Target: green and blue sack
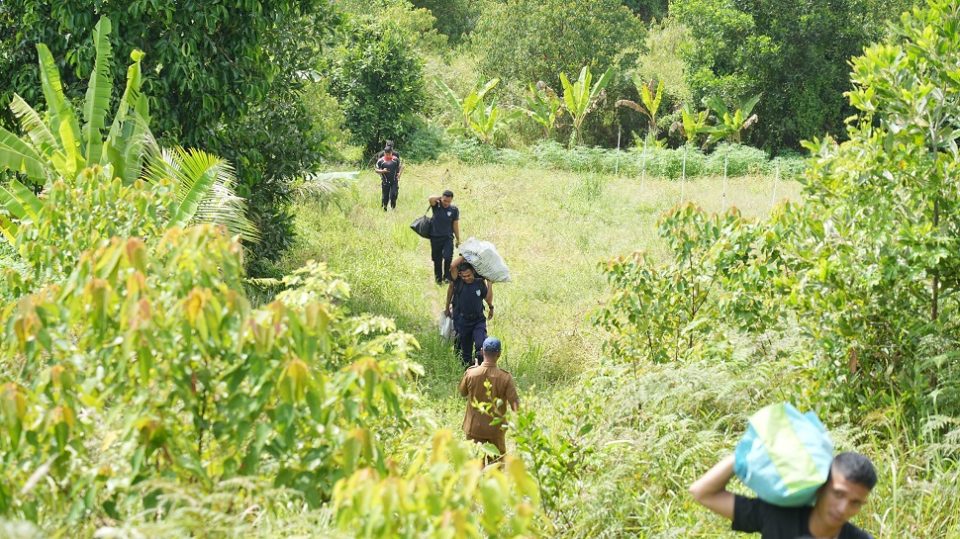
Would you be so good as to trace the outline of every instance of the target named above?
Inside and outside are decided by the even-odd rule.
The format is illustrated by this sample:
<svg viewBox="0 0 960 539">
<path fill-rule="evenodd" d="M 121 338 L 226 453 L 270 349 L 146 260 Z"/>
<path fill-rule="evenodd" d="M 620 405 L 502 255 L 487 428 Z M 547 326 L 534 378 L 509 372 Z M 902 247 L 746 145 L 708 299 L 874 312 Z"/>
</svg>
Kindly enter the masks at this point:
<svg viewBox="0 0 960 539">
<path fill-rule="evenodd" d="M 826 482 L 832 462 L 834 446 L 825 427 L 813 412 L 802 413 L 789 403 L 769 405 L 755 413 L 749 420 L 747 431 L 737 445 L 735 451 L 734 471 L 744 484 L 758 494 L 760 499 L 772 504 L 784 507 L 799 507 L 813 504 L 817 489 Z"/>
</svg>

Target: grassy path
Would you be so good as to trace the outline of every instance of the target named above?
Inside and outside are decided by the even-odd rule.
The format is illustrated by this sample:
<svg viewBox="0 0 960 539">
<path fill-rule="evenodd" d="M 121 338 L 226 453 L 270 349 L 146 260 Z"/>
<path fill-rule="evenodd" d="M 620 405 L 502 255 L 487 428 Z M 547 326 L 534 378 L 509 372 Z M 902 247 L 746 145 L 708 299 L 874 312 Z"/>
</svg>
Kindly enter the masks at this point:
<svg viewBox="0 0 960 539">
<path fill-rule="evenodd" d="M 573 383 L 586 366 L 599 358 L 602 340 L 590 323 L 591 314 L 607 294 L 598 264 L 613 257 L 641 249 L 656 252 L 661 246 L 655 227 L 658 216 L 685 197 L 714 212 L 734 204 L 749 216 L 769 211 L 774 186 L 770 178 L 754 177 L 730 181 L 724 198 L 722 178 L 709 178 L 685 183 L 670 182 L 497 166 L 473 167 L 452 163 L 406 167 L 401 183 L 398 210 L 385 213 L 379 207 L 379 179 L 366 171 L 350 191 L 324 210 L 317 201 L 303 200 L 296 209 L 299 239 L 282 265 L 287 272 L 311 259 L 324 260 L 353 286 L 352 309 L 392 317 L 400 328 L 415 335 L 422 347 L 418 360 L 426 367 L 421 389 L 440 416 L 455 428 L 463 407 L 453 391 L 462 371 L 449 346 L 437 337 L 436 324 L 446 290 L 433 284 L 428 242 L 409 230 L 409 223 L 426 208 L 426 196 L 451 187 L 462 213 L 461 228 L 463 240 L 471 236 L 494 242 L 510 267 L 514 282 L 495 285 L 496 318 L 489 323 L 489 332 L 504 340 L 503 366 L 517 378 L 521 391 L 542 393 L 559 384 Z M 794 196 L 800 187 L 782 181 L 776 188 L 777 197 Z"/>
</svg>

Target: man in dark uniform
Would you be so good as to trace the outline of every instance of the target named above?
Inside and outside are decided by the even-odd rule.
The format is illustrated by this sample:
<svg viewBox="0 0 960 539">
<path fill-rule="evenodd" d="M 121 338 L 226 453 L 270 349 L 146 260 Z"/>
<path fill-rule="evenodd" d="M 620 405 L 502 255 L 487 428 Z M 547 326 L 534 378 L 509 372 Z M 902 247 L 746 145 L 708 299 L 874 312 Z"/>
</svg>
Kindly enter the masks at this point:
<svg viewBox="0 0 960 539">
<path fill-rule="evenodd" d="M 458 208 L 452 204 L 454 193 L 448 189 L 439 196 L 432 196 L 427 199 L 432 210 L 431 240 L 431 256 L 434 266 L 434 272 L 436 284 L 441 284 L 445 281 L 451 281 L 450 270 L 454 247 L 460 245 L 459 218 L 460 214 Z M 457 240 L 454 245 L 454 236 Z"/>
<path fill-rule="evenodd" d="M 458 279 L 450 283 L 448 288 L 445 311 L 452 318 L 457 335 L 454 348 L 466 367 L 479 362 L 481 358 L 481 347 L 487 336 L 486 319 L 484 315 L 484 301 L 488 306 L 489 319 L 493 318 L 492 290 L 483 279 L 478 277 L 474 269 L 469 263 L 463 262 L 458 267 Z"/>
<path fill-rule="evenodd" d="M 396 205 L 399 186 L 399 178 L 401 171 L 401 162 L 398 156 L 393 155 L 393 150 L 391 146 L 386 146 L 383 151 L 384 155 L 376 162 L 375 172 L 381 175 L 382 201 L 383 210 L 387 211 L 388 202 L 393 209 L 396 209 Z"/>
<path fill-rule="evenodd" d="M 732 521 L 732 530 L 760 534 L 762 539 L 828 538 L 833 539 L 872 539 L 870 535 L 848 521 L 860 511 L 877 481 L 875 469 L 868 458 L 858 453 L 846 452 L 835 455 L 826 484 L 818 490 L 815 505 L 811 507 L 786 508 L 773 505 L 758 499 L 735 495 L 727 490 L 726 486 L 734 474 L 734 459 L 732 455 L 723 459 L 690 487 L 690 491 L 698 503 Z"/>
<path fill-rule="evenodd" d="M 497 447 L 501 456 L 506 453 L 504 424 L 491 424 L 494 419 L 502 419 L 509 405 L 515 412 L 518 408 L 519 400 L 512 374 L 498 368 L 497 363 L 501 353 L 501 343 L 496 337 L 487 337 L 483 343 L 483 363 L 467 369 L 459 385 L 459 393 L 468 399 L 463 428 L 467 438 L 478 443 L 489 443 Z"/>
</svg>

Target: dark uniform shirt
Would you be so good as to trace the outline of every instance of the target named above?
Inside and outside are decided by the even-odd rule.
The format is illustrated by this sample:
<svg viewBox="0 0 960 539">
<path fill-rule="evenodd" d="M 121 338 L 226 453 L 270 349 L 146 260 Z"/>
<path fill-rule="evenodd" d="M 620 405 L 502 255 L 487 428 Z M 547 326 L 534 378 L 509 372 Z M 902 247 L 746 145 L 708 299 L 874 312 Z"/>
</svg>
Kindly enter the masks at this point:
<svg viewBox="0 0 960 539">
<path fill-rule="evenodd" d="M 505 413 L 508 405 L 519 405 L 519 399 L 512 375 L 507 371 L 481 364 L 467 369 L 459 385 L 460 394 L 468 398 L 468 403 L 463 424 L 463 429 L 466 435 L 475 439 L 487 439 L 491 440 L 503 437 L 502 424 L 490 425 L 494 418 L 502 418 Z M 475 400 L 484 403 L 494 403 L 498 399 L 502 400 L 501 406 L 491 408 L 489 414 L 476 409 L 472 404 Z M 490 381 L 489 395 L 484 381 Z"/>
<path fill-rule="evenodd" d="M 787 508 L 779 507 L 757 499 L 736 495 L 734 505 L 734 516 L 731 527 L 735 531 L 760 533 L 762 539 L 803 539 L 812 537 L 809 528 L 809 520 L 812 507 Z M 845 523 L 836 539 L 873 539 L 871 535 L 851 524 Z"/>
<path fill-rule="evenodd" d="M 483 279 L 475 278 L 474 282 L 468 284 L 461 279 L 457 280 L 454 285 L 453 308 L 453 313 L 455 317 L 459 315 L 466 320 L 478 320 L 483 318 L 483 303 L 487 295 L 488 289 Z"/>
<path fill-rule="evenodd" d="M 397 180 L 397 176 L 400 166 L 400 158 L 395 156 L 389 161 L 383 159 L 379 159 L 376 164 L 376 169 L 385 169 L 389 171 L 381 175 L 383 181 L 390 182 L 394 182 Z"/>
<path fill-rule="evenodd" d="M 455 206 L 451 204 L 448 208 L 444 208 L 440 201 L 436 205 L 432 206 L 432 218 L 431 237 L 449 237 L 453 235 L 453 222 L 459 220 L 459 209 Z"/>
</svg>

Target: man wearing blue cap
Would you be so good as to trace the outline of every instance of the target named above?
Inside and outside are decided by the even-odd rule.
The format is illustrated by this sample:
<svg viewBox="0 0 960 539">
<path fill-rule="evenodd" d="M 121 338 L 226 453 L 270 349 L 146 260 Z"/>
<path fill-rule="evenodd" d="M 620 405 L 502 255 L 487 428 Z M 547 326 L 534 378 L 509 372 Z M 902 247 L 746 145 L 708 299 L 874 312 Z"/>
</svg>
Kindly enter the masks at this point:
<svg viewBox="0 0 960 539">
<path fill-rule="evenodd" d="M 460 394 L 468 399 L 463 428 L 467 439 L 480 443 L 489 443 L 496 446 L 502 456 L 506 451 L 504 424 L 490 424 L 495 420 L 504 418 L 507 404 L 514 410 L 518 409 L 519 399 L 512 375 L 508 372 L 498 368 L 497 363 L 501 353 L 501 342 L 496 337 L 487 337 L 482 344 L 483 363 L 467 369 L 459 385 Z"/>
</svg>

